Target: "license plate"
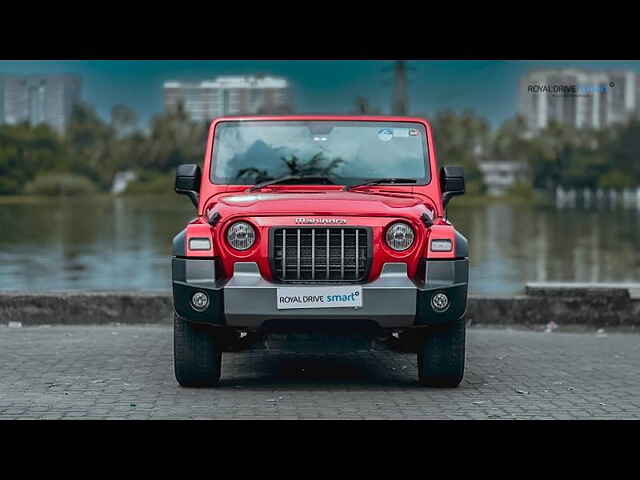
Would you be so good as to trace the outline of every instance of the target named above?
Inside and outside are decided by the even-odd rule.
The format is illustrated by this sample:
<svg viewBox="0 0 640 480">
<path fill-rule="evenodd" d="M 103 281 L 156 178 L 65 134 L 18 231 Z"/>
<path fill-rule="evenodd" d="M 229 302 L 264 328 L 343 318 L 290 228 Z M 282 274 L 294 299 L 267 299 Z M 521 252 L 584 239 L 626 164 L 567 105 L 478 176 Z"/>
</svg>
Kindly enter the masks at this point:
<svg viewBox="0 0 640 480">
<path fill-rule="evenodd" d="M 283 309 L 319 308 L 336 307 L 346 307 L 359 308 L 363 306 L 363 301 L 362 286 L 355 285 L 353 286 L 327 286 L 299 287 L 277 287 L 277 309 Z"/>
</svg>

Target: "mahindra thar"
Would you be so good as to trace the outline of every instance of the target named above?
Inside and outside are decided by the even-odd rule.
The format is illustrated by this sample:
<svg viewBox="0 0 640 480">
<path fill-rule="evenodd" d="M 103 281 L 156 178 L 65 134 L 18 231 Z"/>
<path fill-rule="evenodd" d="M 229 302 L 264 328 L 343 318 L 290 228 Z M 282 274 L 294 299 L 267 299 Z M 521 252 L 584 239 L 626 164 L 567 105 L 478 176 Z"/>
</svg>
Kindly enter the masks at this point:
<svg viewBox="0 0 640 480">
<path fill-rule="evenodd" d="M 463 378 L 465 355 L 465 320 L 468 284 L 468 242 L 447 219 L 446 208 L 449 199 L 466 191 L 462 167 L 446 166 L 438 170 L 431 125 L 421 117 L 333 116 L 224 117 L 214 120 L 209 129 L 203 165 L 180 165 L 176 171 L 175 192 L 189 196 L 198 213 L 172 241 L 172 282 L 174 306 L 174 365 L 177 381 L 184 387 L 216 386 L 220 377 L 222 352 L 239 350 L 275 335 L 328 332 L 361 335 L 393 350 L 417 353 L 418 381 L 423 386 L 456 387 Z"/>
</svg>

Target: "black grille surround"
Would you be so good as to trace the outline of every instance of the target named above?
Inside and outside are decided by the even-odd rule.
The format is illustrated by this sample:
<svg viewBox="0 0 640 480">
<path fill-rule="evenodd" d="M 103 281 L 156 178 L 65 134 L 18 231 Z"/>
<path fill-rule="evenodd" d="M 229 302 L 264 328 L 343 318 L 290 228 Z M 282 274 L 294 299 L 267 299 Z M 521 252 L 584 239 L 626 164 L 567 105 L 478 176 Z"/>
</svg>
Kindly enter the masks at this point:
<svg viewBox="0 0 640 480">
<path fill-rule="evenodd" d="M 354 226 L 284 226 L 269 228 L 269 259 L 273 280 L 278 283 L 333 284 L 349 284 L 366 282 L 370 270 L 372 255 L 372 231 L 370 227 Z M 329 243 L 329 248 L 327 252 L 327 238 Z M 329 255 L 327 268 L 327 253 Z"/>
</svg>

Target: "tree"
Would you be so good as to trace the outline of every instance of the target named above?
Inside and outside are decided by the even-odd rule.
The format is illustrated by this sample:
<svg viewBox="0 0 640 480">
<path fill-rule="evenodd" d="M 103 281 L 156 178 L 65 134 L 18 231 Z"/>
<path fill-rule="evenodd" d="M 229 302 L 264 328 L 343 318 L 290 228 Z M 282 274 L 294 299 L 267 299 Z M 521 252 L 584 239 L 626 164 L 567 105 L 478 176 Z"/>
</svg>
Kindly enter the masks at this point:
<svg viewBox="0 0 640 480">
<path fill-rule="evenodd" d="M 136 112 L 127 106 L 120 104 L 112 106 L 111 113 L 111 126 L 115 131 L 117 136 L 120 138 L 130 134 L 137 126 L 138 118 Z"/>
<path fill-rule="evenodd" d="M 144 155 L 141 159 L 141 167 L 167 172 L 182 163 L 200 163 L 204 154 L 204 148 L 208 127 L 206 122 L 196 122 L 190 119 L 185 110 L 179 105 L 177 109 L 155 116 L 152 120 L 151 130 L 146 142 Z"/>
<path fill-rule="evenodd" d="M 505 121 L 498 129 L 494 135 L 492 141 L 492 160 L 503 161 L 527 162 L 533 153 L 533 145 L 527 133 L 527 126 L 525 117 L 518 115 Z"/>
<path fill-rule="evenodd" d="M 116 137 L 115 130 L 101 119 L 93 107 L 81 104 L 73 107 L 65 141 L 69 157 L 66 167 L 90 178 L 97 182 L 102 188 L 108 188 L 111 184 L 114 175 L 118 168 L 113 155 Z"/>
<path fill-rule="evenodd" d="M 64 149 L 59 136 L 48 126 L 44 124 L 32 127 L 26 123 L 16 125 L 0 125 L 0 194 L 14 194 L 22 192 L 24 185 L 41 172 L 51 170 L 66 160 Z"/>
<path fill-rule="evenodd" d="M 599 185 L 606 188 L 621 188 L 634 187 L 640 185 L 640 164 L 638 161 L 640 158 L 640 120 L 633 117 L 629 123 L 615 127 L 608 141 L 604 142 L 603 150 L 605 154 L 609 159 L 608 166 L 608 170 L 599 180 Z"/>
<path fill-rule="evenodd" d="M 441 165 L 459 165 L 464 167 L 465 173 L 465 178 L 469 192 L 478 193 L 483 190 L 482 176 L 477 163 L 486 159 L 490 151 L 490 144 L 491 140 L 489 123 L 485 118 L 478 116 L 473 111 L 466 111 L 461 114 L 450 111 L 444 111 L 437 114 L 433 122 L 435 142 L 437 146 L 438 159 Z"/>
</svg>

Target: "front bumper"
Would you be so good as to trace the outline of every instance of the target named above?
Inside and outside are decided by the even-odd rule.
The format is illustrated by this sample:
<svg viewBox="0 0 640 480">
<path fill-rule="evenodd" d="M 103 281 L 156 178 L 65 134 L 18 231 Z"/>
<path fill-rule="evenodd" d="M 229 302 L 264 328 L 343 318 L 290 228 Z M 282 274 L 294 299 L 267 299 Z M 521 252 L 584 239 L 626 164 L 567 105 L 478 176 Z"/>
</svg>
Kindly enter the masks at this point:
<svg viewBox="0 0 640 480">
<path fill-rule="evenodd" d="M 276 304 L 276 290 L 281 285 L 263 279 L 255 262 L 239 262 L 235 264 L 234 275 L 228 281 L 215 281 L 215 260 L 173 258 L 173 293 L 175 310 L 181 316 L 190 321 L 237 328 L 256 329 L 271 325 L 288 325 L 293 326 L 316 325 L 320 322 L 327 327 L 357 324 L 358 320 L 382 328 L 400 328 L 440 324 L 459 319 L 466 312 L 468 276 L 468 259 L 425 261 L 423 281 L 413 281 L 407 275 L 406 263 L 386 263 L 379 278 L 372 282 L 363 285 L 363 307 L 314 308 L 277 310 Z M 191 306 L 191 297 L 198 291 L 206 293 L 210 300 L 208 308 L 202 312 L 195 311 Z M 436 312 L 431 306 L 431 298 L 438 293 L 444 293 L 449 298 L 449 307 L 443 312 Z"/>
</svg>

